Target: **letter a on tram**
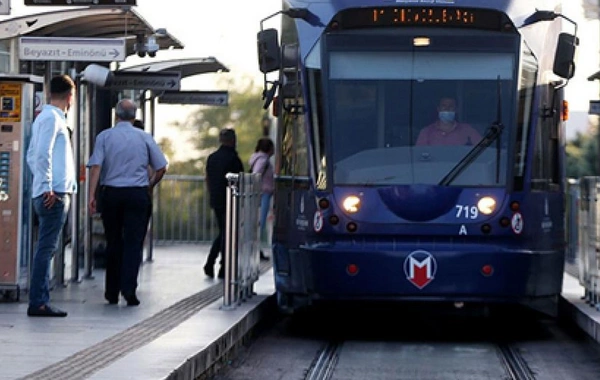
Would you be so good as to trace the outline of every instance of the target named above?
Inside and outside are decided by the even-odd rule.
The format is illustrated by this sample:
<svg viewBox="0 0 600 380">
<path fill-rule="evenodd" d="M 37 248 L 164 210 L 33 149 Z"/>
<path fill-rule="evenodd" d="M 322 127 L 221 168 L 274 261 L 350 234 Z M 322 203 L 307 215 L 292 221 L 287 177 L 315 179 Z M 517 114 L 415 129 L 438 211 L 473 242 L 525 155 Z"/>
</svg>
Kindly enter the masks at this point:
<svg viewBox="0 0 600 380">
<path fill-rule="evenodd" d="M 437 263 L 434 257 L 429 252 L 421 250 L 418 250 L 411 253 L 404 261 L 404 271 L 409 281 L 418 288 L 422 289 L 430 283 L 434 279 L 437 269 Z"/>
</svg>

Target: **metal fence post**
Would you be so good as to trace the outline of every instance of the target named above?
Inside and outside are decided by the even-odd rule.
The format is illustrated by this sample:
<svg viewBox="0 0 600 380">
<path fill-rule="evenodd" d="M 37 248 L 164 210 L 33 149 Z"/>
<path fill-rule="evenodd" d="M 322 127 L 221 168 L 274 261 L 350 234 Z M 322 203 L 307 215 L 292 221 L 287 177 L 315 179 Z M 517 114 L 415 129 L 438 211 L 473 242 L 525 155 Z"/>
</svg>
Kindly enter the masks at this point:
<svg viewBox="0 0 600 380">
<path fill-rule="evenodd" d="M 597 310 L 600 310 L 600 275 L 598 266 L 599 262 L 600 250 L 600 204 L 598 201 L 600 194 L 600 177 L 594 177 L 592 182 L 593 192 L 593 198 L 594 202 L 590 212 L 593 214 L 593 222 L 592 226 L 593 232 L 593 246 L 588 253 L 589 265 L 588 267 L 591 286 L 591 306 L 595 306 Z"/>
<path fill-rule="evenodd" d="M 224 274 L 224 293 L 223 308 L 230 309 L 234 307 L 234 303 L 237 302 L 237 297 L 238 285 L 236 280 L 237 272 L 237 218 L 238 194 L 239 196 L 238 186 L 239 174 L 227 173 L 226 178 L 228 182 L 226 193 L 226 212 L 225 235 L 223 237 L 225 241 L 224 257 L 225 261 Z"/>
</svg>

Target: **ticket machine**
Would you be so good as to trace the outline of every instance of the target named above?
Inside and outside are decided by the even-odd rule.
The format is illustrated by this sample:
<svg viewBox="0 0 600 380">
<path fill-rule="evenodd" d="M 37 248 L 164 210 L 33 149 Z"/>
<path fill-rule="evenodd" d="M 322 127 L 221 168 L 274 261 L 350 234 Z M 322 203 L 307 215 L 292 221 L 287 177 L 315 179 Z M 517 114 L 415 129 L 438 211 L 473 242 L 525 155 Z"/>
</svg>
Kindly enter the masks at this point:
<svg viewBox="0 0 600 380">
<path fill-rule="evenodd" d="M 31 200 L 31 175 L 26 163 L 26 148 L 30 139 L 31 127 L 37 107 L 42 103 L 43 78 L 31 75 L 0 75 L 0 297 L 6 299 L 19 300 L 20 290 L 26 288 L 28 281 L 29 255 L 32 245 L 33 210 Z"/>
</svg>

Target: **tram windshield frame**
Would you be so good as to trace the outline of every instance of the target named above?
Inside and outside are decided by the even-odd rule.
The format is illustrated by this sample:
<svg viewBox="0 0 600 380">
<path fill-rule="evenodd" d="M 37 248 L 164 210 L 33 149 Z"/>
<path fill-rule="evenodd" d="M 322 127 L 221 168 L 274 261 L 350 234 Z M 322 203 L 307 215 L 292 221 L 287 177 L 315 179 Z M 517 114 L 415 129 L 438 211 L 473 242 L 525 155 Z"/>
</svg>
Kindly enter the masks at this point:
<svg viewBox="0 0 600 380">
<path fill-rule="evenodd" d="M 333 184 L 342 185 L 388 186 L 392 185 L 437 184 L 466 156 L 493 125 L 501 124 L 508 127 L 472 161 L 447 185 L 466 187 L 505 187 L 510 176 L 511 141 L 515 140 L 513 127 L 516 115 L 516 95 L 520 40 L 517 34 L 503 32 L 438 28 L 380 30 L 362 29 L 325 34 L 321 42 L 319 59 L 309 55 L 306 66 L 321 66 L 324 71 L 323 85 L 328 157 L 332 164 Z M 438 113 L 441 99 L 453 98 L 455 105 L 454 129 L 448 131 L 438 128 Z M 417 38 L 426 38 L 429 46 L 415 46 Z"/>
</svg>

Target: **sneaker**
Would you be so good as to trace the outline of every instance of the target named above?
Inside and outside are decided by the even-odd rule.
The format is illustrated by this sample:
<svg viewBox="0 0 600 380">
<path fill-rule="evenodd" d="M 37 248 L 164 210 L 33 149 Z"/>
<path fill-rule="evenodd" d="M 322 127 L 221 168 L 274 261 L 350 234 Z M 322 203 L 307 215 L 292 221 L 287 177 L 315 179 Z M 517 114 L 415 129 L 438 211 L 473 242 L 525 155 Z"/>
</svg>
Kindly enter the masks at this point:
<svg viewBox="0 0 600 380">
<path fill-rule="evenodd" d="M 263 251 L 261 249 L 260 252 L 260 260 L 264 261 L 268 261 L 269 259 L 269 257 L 265 255 Z"/>
<path fill-rule="evenodd" d="M 30 306 L 27 311 L 27 315 L 31 317 L 67 317 L 67 312 L 61 310 L 55 307 L 48 305 L 43 305 L 37 308 L 34 308 Z"/>
</svg>

